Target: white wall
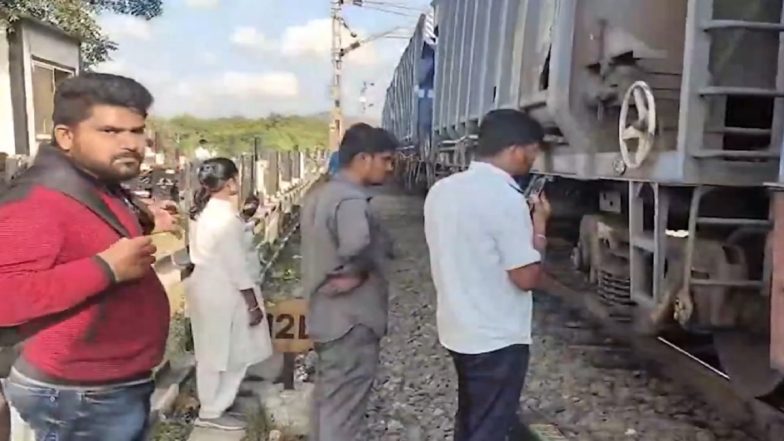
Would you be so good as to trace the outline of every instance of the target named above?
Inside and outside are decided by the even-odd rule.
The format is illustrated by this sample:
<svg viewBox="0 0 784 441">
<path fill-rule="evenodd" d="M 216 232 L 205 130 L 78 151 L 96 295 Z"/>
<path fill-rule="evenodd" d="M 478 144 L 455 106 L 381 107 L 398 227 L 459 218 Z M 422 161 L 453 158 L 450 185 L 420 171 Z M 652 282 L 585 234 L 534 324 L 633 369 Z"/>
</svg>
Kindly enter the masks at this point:
<svg viewBox="0 0 784 441">
<path fill-rule="evenodd" d="M 9 69 L 9 50 L 5 27 L 0 26 L 0 151 L 11 155 L 15 154 L 15 143 L 14 132 L 13 111 L 11 95 L 11 87 Z"/>
<path fill-rule="evenodd" d="M 27 22 L 23 24 L 23 51 L 25 63 L 24 69 L 25 81 L 26 111 L 27 115 L 28 141 L 30 149 L 30 155 L 33 156 L 37 153 L 39 140 L 36 140 L 32 80 L 32 62 L 33 58 L 52 63 L 72 69 L 77 73 L 80 65 L 80 46 L 75 41 L 55 31 L 37 24 Z"/>
<path fill-rule="evenodd" d="M 73 40 L 53 30 L 34 24 L 24 24 L 25 39 L 25 43 L 28 47 L 31 55 L 49 62 L 55 63 L 64 66 L 78 69 L 80 57 L 79 45 Z"/>
</svg>

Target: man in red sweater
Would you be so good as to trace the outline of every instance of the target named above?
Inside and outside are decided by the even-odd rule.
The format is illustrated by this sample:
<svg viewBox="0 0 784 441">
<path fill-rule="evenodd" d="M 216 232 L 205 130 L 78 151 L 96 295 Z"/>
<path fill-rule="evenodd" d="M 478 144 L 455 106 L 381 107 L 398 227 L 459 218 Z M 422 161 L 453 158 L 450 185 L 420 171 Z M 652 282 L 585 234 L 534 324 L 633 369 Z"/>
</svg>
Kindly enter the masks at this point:
<svg viewBox="0 0 784 441">
<path fill-rule="evenodd" d="M 155 226 L 152 217 L 119 184 L 138 175 L 146 146 L 145 121 L 153 98 L 144 87 L 131 79 L 107 74 L 86 74 L 63 81 L 56 91 L 53 116 L 54 128 L 52 146 L 41 146 L 32 167 L 14 181 L 10 189 L 0 196 L 0 327 L 14 327 L 27 340 L 3 388 L 7 399 L 36 433 L 36 439 L 136 441 L 144 438 L 153 385 L 150 372 L 161 362 L 168 330 L 169 308 L 166 294 L 151 266 L 155 249 L 148 235 Z"/>
</svg>

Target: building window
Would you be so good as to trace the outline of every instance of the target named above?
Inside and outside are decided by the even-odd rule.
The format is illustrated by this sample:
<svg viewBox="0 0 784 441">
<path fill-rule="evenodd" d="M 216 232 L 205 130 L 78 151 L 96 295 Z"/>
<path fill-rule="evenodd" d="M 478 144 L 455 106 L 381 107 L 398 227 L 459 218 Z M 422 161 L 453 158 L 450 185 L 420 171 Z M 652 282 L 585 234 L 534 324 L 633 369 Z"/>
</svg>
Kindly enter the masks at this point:
<svg viewBox="0 0 784 441">
<path fill-rule="evenodd" d="M 64 80 L 74 75 L 74 72 L 38 61 L 34 61 L 32 65 L 32 81 L 34 113 L 36 139 L 40 141 L 51 139 L 53 128 L 52 118 L 54 95 L 56 87 Z"/>
</svg>

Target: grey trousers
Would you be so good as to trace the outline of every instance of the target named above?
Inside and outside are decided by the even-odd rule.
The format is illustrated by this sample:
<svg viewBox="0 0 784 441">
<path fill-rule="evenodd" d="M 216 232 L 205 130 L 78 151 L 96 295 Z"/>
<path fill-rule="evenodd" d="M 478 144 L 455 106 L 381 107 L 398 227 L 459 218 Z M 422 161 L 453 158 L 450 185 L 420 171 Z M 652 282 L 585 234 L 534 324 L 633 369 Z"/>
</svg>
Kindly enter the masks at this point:
<svg viewBox="0 0 784 441">
<path fill-rule="evenodd" d="M 318 357 L 315 386 L 313 394 L 313 411 L 311 421 L 312 426 L 309 441 L 350 441 L 362 439 L 361 435 L 365 428 L 365 417 L 368 400 L 379 363 L 379 339 L 371 329 L 361 325 L 357 325 L 340 339 L 326 343 L 317 343 L 315 347 Z"/>
</svg>

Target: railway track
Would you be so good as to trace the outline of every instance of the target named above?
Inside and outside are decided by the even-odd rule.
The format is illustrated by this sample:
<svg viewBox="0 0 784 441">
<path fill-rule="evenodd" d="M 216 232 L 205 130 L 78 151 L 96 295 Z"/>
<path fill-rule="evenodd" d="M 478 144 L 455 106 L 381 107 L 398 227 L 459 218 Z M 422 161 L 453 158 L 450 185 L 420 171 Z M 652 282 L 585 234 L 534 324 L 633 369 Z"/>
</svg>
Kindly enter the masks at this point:
<svg viewBox="0 0 784 441">
<path fill-rule="evenodd" d="M 584 275 L 573 268 L 569 257 L 571 248 L 558 246 L 549 251 L 543 288 L 546 294 L 553 297 L 577 319 L 560 324 L 570 332 L 569 340 L 589 351 L 602 353 L 602 363 L 621 365 L 642 362 L 650 369 L 683 387 L 702 401 L 712 407 L 730 423 L 747 431 L 750 437 L 759 441 L 784 441 L 784 401 L 773 399 L 766 400 L 745 397 L 734 388 L 729 377 L 721 368 L 704 342 L 697 343 L 664 337 L 647 337 L 635 332 L 633 322 L 613 320 L 613 314 L 602 301 L 596 287 L 588 282 Z M 604 341 L 596 336 L 597 330 L 610 339 Z"/>
</svg>

